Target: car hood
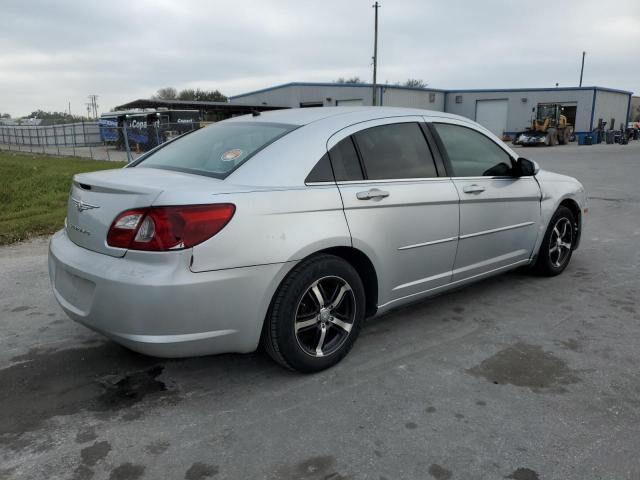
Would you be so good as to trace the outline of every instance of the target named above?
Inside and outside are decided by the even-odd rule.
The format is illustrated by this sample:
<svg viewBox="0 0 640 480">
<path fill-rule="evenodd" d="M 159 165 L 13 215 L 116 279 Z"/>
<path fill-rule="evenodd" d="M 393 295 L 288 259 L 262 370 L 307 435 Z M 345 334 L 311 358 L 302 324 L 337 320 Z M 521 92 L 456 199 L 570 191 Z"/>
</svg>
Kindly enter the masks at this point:
<svg viewBox="0 0 640 480">
<path fill-rule="evenodd" d="M 556 182 L 571 183 L 580 185 L 579 181 L 573 177 L 544 170 L 541 169 L 537 174 L 536 177 L 540 182 Z"/>
</svg>

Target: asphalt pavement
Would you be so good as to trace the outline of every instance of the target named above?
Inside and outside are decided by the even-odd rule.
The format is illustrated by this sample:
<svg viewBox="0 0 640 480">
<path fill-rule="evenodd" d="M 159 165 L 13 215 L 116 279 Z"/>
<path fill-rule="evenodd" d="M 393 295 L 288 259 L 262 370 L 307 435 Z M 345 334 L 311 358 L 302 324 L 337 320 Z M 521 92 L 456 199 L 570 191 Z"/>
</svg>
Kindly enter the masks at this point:
<svg viewBox="0 0 640 480">
<path fill-rule="evenodd" d="M 521 155 L 538 161 L 546 169 L 575 176 L 583 182 L 590 196 L 589 213 L 581 245 L 564 275 L 543 279 L 518 270 L 417 304 L 368 321 L 350 355 L 336 367 L 316 375 L 301 375 L 279 368 L 261 352 L 180 360 L 162 360 L 134 354 L 66 318 L 52 296 L 47 273 L 47 238 L 0 248 L 0 479 L 295 479 L 299 480 L 388 479 L 640 480 L 640 274 L 640 141 L 626 146 L 607 145 L 517 149 Z"/>
</svg>

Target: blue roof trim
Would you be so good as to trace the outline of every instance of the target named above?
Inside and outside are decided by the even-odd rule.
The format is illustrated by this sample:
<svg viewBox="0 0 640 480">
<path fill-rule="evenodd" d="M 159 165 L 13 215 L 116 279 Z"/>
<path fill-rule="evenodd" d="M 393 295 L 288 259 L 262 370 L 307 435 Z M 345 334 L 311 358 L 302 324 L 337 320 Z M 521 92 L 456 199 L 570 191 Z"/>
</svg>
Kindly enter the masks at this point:
<svg viewBox="0 0 640 480">
<path fill-rule="evenodd" d="M 482 93 L 505 92 L 521 92 L 534 91 L 538 92 L 541 91 L 571 91 L 578 90 L 587 91 L 591 90 L 604 91 L 632 95 L 633 92 L 610 88 L 595 86 L 586 86 L 584 87 L 557 87 L 535 88 L 522 88 L 500 89 L 468 89 L 454 90 L 456 89 L 447 90 L 447 93 Z"/>
<path fill-rule="evenodd" d="M 297 86 L 308 87 L 329 87 L 372 88 L 374 84 L 368 83 L 362 83 L 352 84 L 348 83 L 322 82 L 290 82 L 288 83 L 282 84 L 257 90 L 229 97 L 230 100 L 243 97 L 275 90 L 287 87 L 293 87 Z M 432 92 L 448 93 L 448 90 L 433 88 L 408 87 L 399 85 L 376 84 L 378 88 L 389 89 L 415 90 L 419 91 Z"/>
<path fill-rule="evenodd" d="M 394 89 L 446 93 L 444 94 L 459 93 L 494 93 L 517 92 L 527 92 L 532 91 L 536 92 L 553 91 L 601 91 L 633 95 L 633 92 L 617 89 L 596 86 L 574 87 L 557 87 L 535 88 L 476 89 L 445 89 L 412 87 L 408 87 L 400 85 L 377 84 L 377 87 L 384 89 Z M 252 95 L 289 87 L 328 87 L 363 88 L 372 88 L 374 84 L 368 83 L 350 84 L 346 83 L 322 82 L 291 82 L 261 89 L 229 97 L 230 100 Z"/>
</svg>

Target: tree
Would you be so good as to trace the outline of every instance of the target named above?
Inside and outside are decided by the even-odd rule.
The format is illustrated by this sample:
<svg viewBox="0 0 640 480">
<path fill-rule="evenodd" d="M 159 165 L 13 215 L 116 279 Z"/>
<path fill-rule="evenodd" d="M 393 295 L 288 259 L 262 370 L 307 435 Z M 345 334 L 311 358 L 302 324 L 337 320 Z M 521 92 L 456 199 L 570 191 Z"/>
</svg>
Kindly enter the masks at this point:
<svg viewBox="0 0 640 480">
<path fill-rule="evenodd" d="M 177 96 L 177 100 L 204 101 L 223 102 L 227 102 L 228 98 L 218 90 L 209 91 L 198 89 L 185 89 L 181 91 Z"/>
<path fill-rule="evenodd" d="M 356 84 L 363 83 L 363 81 L 358 76 L 354 76 L 354 77 L 347 78 L 341 77 L 336 80 L 336 83 L 343 84 Z"/>
<path fill-rule="evenodd" d="M 173 100 L 177 98 L 177 90 L 172 87 L 165 87 L 159 89 L 153 97 L 152 95 L 152 99 L 165 100 Z"/>
<path fill-rule="evenodd" d="M 23 118 L 33 118 L 41 120 L 41 125 L 48 125 L 66 123 L 71 123 L 83 121 L 87 119 L 87 118 L 80 116 L 71 115 L 66 112 L 50 112 L 44 111 L 39 109 L 31 113 Z"/>
<path fill-rule="evenodd" d="M 421 79 L 408 78 L 404 83 L 405 88 L 406 87 L 417 88 L 425 88 L 429 85 Z"/>
<path fill-rule="evenodd" d="M 158 90 L 155 95 L 152 96 L 152 99 L 161 100 L 171 100 L 194 101 L 206 101 L 227 102 L 228 98 L 218 90 L 201 90 L 200 88 L 194 89 L 184 89 L 179 92 L 174 87 L 166 87 Z"/>
<path fill-rule="evenodd" d="M 10 119 L 11 117 L 12 116 L 8 113 L 2 113 L 4 114 L 0 114 L 0 118 Z"/>
</svg>

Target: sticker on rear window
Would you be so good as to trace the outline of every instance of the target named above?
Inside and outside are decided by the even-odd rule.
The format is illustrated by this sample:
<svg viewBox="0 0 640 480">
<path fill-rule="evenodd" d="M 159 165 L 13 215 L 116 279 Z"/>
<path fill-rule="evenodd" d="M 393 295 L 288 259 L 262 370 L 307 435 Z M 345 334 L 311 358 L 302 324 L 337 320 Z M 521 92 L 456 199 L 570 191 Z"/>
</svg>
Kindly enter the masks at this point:
<svg viewBox="0 0 640 480">
<path fill-rule="evenodd" d="M 232 161 L 236 159 L 242 155 L 242 150 L 238 149 L 232 149 L 225 152 L 221 155 L 221 160 L 224 161 Z"/>
</svg>

